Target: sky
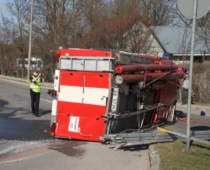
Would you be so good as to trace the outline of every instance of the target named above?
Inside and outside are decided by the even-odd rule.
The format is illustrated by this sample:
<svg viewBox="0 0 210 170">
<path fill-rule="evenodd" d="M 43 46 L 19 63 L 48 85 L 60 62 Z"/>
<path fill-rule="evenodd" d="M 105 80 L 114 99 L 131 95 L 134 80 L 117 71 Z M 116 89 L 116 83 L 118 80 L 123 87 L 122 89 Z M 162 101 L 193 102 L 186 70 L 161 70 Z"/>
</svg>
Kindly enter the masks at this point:
<svg viewBox="0 0 210 170">
<path fill-rule="evenodd" d="M 4 8 L 7 3 L 12 3 L 14 1 L 12 0 L 0 0 L 0 5 L 2 9 L 3 6 Z"/>
<path fill-rule="evenodd" d="M 9 13 L 8 13 L 6 8 L 7 8 L 6 4 L 8 3 L 12 3 L 14 1 L 12 0 L 0 0 L 0 13 L 2 13 L 6 15 L 9 15 Z"/>
</svg>

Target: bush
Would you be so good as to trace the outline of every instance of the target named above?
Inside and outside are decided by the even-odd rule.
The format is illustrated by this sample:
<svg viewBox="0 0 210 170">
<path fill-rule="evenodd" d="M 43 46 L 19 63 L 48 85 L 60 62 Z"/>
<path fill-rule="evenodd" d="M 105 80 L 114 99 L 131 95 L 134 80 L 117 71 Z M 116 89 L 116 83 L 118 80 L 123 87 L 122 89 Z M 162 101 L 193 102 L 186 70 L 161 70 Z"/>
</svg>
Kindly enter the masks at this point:
<svg viewBox="0 0 210 170">
<path fill-rule="evenodd" d="M 192 90 L 194 93 L 195 94 L 194 99 L 195 102 L 208 103 L 210 103 L 210 62 L 208 61 L 206 61 L 202 63 L 194 63 L 193 68 L 192 85 Z M 189 72 L 189 64 L 184 64 L 186 65 L 182 67 L 184 67 L 188 69 Z"/>
</svg>

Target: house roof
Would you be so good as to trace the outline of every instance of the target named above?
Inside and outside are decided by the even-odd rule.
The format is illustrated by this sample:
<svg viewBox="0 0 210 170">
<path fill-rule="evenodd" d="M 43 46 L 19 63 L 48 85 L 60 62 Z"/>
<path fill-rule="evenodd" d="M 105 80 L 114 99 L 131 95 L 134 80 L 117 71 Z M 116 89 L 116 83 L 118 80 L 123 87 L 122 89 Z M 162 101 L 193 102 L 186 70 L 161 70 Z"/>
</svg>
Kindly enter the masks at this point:
<svg viewBox="0 0 210 170">
<path fill-rule="evenodd" d="M 164 49 L 165 53 L 175 54 L 190 54 L 191 48 L 191 43 L 192 29 L 190 28 L 187 29 L 183 27 L 179 27 L 163 26 L 153 26 L 149 28 L 151 28 L 155 36 L 160 44 Z M 204 41 L 200 40 L 199 39 L 198 34 L 195 34 L 194 53 L 195 54 L 200 54 L 204 52 L 210 53 Z M 209 43 L 209 48 L 210 46 L 210 41 Z M 199 30 L 198 28 L 197 33 Z"/>
</svg>

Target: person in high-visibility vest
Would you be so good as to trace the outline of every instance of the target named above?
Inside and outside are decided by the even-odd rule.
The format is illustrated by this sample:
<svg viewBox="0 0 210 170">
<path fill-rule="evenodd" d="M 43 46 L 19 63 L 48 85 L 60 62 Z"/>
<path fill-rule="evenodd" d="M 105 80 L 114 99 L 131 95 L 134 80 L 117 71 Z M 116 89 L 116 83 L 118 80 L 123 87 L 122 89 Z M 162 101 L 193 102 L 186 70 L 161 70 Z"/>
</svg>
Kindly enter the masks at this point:
<svg viewBox="0 0 210 170">
<path fill-rule="evenodd" d="M 33 74 L 30 78 L 30 89 L 31 103 L 31 107 L 33 115 L 38 116 L 36 117 L 40 117 L 41 116 L 39 112 L 39 105 L 41 90 L 41 84 L 43 80 L 43 75 L 39 73 L 38 72 L 37 70 L 33 70 Z"/>
</svg>

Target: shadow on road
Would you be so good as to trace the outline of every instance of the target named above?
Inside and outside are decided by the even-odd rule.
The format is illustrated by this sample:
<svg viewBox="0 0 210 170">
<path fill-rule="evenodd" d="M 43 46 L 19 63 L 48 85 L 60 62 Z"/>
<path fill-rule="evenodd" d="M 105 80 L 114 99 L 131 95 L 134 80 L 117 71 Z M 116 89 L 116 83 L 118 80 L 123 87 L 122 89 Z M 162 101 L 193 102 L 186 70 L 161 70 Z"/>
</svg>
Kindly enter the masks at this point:
<svg viewBox="0 0 210 170">
<path fill-rule="evenodd" d="M 39 113 L 42 115 L 51 114 L 51 110 L 49 109 L 47 110 L 39 109 Z"/>
<path fill-rule="evenodd" d="M 25 110 L 20 107 L 21 108 L 3 107 L 8 104 L 10 103 L 8 101 L 0 100 L 0 139 L 11 140 L 35 140 L 50 139 L 51 137 L 49 133 L 50 129 L 50 120 L 42 120 L 38 118 L 36 119 L 38 120 L 27 120 L 22 117 L 17 117 L 19 111 L 21 110 L 21 114 L 31 114 L 31 112 L 27 110 Z M 44 110 L 40 110 L 46 114 L 50 112 L 48 110 L 44 112 Z M 44 133 L 44 130 L 47 130 L 47 133 Z"/>
<path fill-rule="evenodd" d="M 51 139 L 49 144 L 47 144 L 48 148 L 49 149 L 57 151 L 71 157 L 76 156 L 74 157 L 79 157 L 83 155 L 85 151 L 82 147 L 78 147 L 88 143 L 83 141 L 62 140 L 58 141 L 58 140 L 53 141 L 54 138 L 50 136 L 50 120 L 43 120 L 39 117 L 34 117 L 33 120 L 29 119 L 26 119 L 27 115 L 28 113 L 28 115 L 32 114 L 30 110 L 24 109 L 20 107 L 17 108 L 13 107 L 9 107 L 9 102 L 4 100 L 0 99 L 0 139 L 4 142 L 0 145 L 5 145 L 6 148 L 7 146 L 6 141 L 22 141 L 26 142 L 35 141 L 43 141 Z M 43 115 L 51 113 L 51 110 L 46 110 L 40 109 L 40 113 L 43 117 Z M 3 147 L 5 146 L 0 146 L 0 148 Z"/>
<path fill-rule="evenodd" d="M 136 151 L 145 150 L 143 149 L 147 150 L 148 149 L 150 144 L 137 144 L 135 145 L 127 146 L 123 146 L 123 145 L 117 148 L 117 149 L 125 151 Z M 115 147 L 109 147 L 109 149 L 113 149 L 117 147 L 118 146 L 113 146 Z"/>
<path fill-rule="evenodd" d="M 8 104 L 10 103 L 7 101 L 5 101 L 0 99 L 0 107 L 2 107 Z"/>
<path fill-rule="evenodd" d="M 206 131 L 210 130 L 210 127 L 208 126 L 194 126 L 190 128 L 190 130 L 195 131 Z"/>
<path fill-rule="evenodd" d="M 121 148 L 125 151 L 136 151 L 147 150 L 149 148 L 149 144 L 147 145 L 139 145 L 127 146 Z"/>
<path fill-rule="evenodd" d="M 175 116 L 183 118 L 188 116 L 187 115 L 187 114 L 182 111 L 178 110 L 176 110 L 174 114 Z"/>
</svg>

